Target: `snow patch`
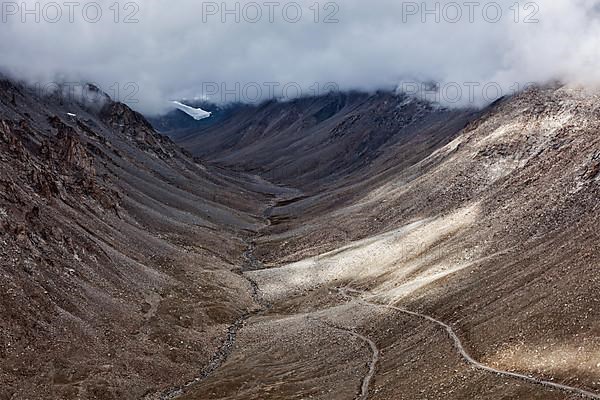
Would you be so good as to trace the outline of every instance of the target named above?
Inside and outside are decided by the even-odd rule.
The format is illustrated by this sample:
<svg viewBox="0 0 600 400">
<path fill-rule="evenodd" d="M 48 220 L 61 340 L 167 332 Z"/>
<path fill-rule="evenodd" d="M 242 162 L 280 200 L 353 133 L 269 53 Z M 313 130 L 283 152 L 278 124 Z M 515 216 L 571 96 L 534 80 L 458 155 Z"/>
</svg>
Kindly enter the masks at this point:
<svg viewBox="0 0 600 400">
<path fill-rule="evenodd" d="M 181 103 L 177 101 L 170 102 L 175 105 L 176 108 L 190 116 L 196 120 L 200 120 L 208 118 L 213 114 L 204 110 L 200 108 L 194 108 Z"/>
</svg>

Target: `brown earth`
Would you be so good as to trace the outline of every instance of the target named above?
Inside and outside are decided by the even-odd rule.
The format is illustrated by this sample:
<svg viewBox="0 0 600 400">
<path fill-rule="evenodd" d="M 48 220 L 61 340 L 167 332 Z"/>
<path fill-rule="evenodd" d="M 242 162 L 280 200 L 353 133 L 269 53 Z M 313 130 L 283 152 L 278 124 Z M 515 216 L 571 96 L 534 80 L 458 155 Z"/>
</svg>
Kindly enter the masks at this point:
<svg viewBox="0 0 600 400">
<path fill-rule="evenodd" d="M 459 358 L 444 332 L 421 321 L 411 321 L 388 310 L 383 318 L 396 324 L 413 323 L 399 333 L 382 322 L 375 322 L 363 316 L 360 307 L 337 308 L 329 293 L 344 283 L 371 291 L 379 302 L 397 304 L 433 317 L 452 325 L 469 351 L 479 361 L 497 369 L 516 372 L 600 393 L 600 344 L 598 267 L 600 260 L 597 229 L 600 182 L 596 167 L 599 149 L 599 104 L 596 95 L 569 88 L 538 88 L 493 105 L 450 142 L 416 164 L 388 176 L 394 158 L 381 159 L 344 187 L 324 190 L 271 210 L 273 226 L 257 240 L 257 253 L 272 269 L 249 273 L 275 305 L 271 316 L 273 325 L 290 316 L 326 314 L 329 318 L 344 319 L 376 342 L 382 352 L 369 398 L 459 398 L 578 398 L 576 394 L 564 393 L 516 380 L 474 371 Z M 265 346 L 254 355 L 244 355 L 190 392 L 189 398 L 243 398 L 253 394 L 238 385 L 241 380 L 255 383 L 262 398 L 353 398 L 345 393 L 328 393 L 329 379 L 338 381 L 337 388 L 353 385 L 357 396 L 368 356 L 361 356 L 363 371 L 350 379 L 329 374 L 314 361 L 307 366 L 315 370 L 292 390 L 281 386 L 263 393 L 259 388 L 274 384 L 268 377 L 297 371 L 283 359 L 275 366 L 258 364 L 277 345 L 264 334 L 255 340 Z M 293 327 L 295 341 L 286 347 L 302 349 L 316 340 L 308 321 L 302 329 Z M 226 382 L 229 389 L 212 395 L 211 389 L 229 372 L 240 379 Z M 327 352 L 323 359 L 335 358 L 339 351 L 333 345 L 318 349 Z M 390 340 L 401 350 L 391 359 L 385 356 Z M 325 199 L 337 198 L 334 210 Z M 320 391 L 310 392 L 314 378 Z M 251 371 L 252 380 L 243 371 Z"/>
<path fill-rule="evenodd" d="M 65 101 L 59 96 L 40 99 L 21 86 L 4 80 L 0 88 L 0 238 L 1 244 L 0 399 L 154 399 L 575 399 L 578 395 L 472 368 L 457 351 L 447 333 L 434 323 L 389 308 L 368 306 L 359 297 L 375 304 L 394 304 L 449 324 L 471 356 L 484 365 L 600 393 L 600 297 L 598 232 L 600 181 L 600 104 L 596 95 L 569 88 L 537 88 L 497 103 L 480 112 L 440 109 L 390 94 L 352 95 L 263 105 L 259 112 L 250 108 L 203 132 L 214 145 L 202 151 L 191 130 L 173 137 L 198 155 L 211 154 L 210 162 L 199 161 L 153 130 L 141 115 L 105 98 L 91 104 Z M 341 294 L 344 287 L 356 289 L 353 300 Z"/>
</svg>

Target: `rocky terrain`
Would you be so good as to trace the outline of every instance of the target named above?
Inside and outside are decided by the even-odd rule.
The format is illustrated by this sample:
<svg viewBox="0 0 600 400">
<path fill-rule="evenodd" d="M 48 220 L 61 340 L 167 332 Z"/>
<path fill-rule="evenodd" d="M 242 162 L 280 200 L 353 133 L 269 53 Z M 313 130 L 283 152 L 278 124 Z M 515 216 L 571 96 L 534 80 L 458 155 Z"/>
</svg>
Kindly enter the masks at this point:
<svg viewBox="0 0 600 400">
<path fill-rule="evenodd" d="M 202 121 L 195 128 L 177 129 L 166 132 L 196 156 L 225 167 L 255 172 L 274 182 L 302 189 L 309 194 L 317 194 L 327 187 L 348 185 L 347 179 L 351 174 L 355 181 L 362 171 L 373 164 L 379 165 L 392 156 L 395 160 L 379 168 L 403 168 L 426 156 L 435 148 L 446 143 L 477 115 L 477 110 L 448 110 L 401 95 L 383 92 L 373 94 L 355 93 L 332 93 L 324 96 L 303 98 L 287 102 L 270 101 L 257 106 L 247 105 L 232 106 L 216 113 L 216 118 Z"/>
<path fill-rule="evenodd" d="M 479 110 L 449 110 L 391 93 L 349 93 L 231 108 L 193 125 L 162 118 L 152 120 L 164 134 L 158 134 L 144 117 L 89 86 L 93 101 L 52 96 L 41 98 L 22 85 L 5 80 L 0 84 L 0 288 L 0 399 L 455 399 L 553 399 L 600 398 L 600 305 L 599 288 L 600 102 L 595 94 L 565 87 L 534 88 Z"/>
<path fill-rule="evenodd" d="M 216 375 L 190 392 L 188 398 L 362 398 L 361 383 L 371 367 L 370 345 L 352 335 L 359 334 L 375 342 L 378 348 L 378 360 L 368 399 L 576 398 L 597 398 L 600 390 L 599 306 L 597 270 L 600 260 L 597 231 L 600 172 L 598 168 L 599 138 L 598 97 L 582 90 L 560 87 L 537 88 L 497 102 L 473 117 L 464 129 L 447 134 L 448 140 L 426 155 L 395 169 L 402 152 L 394 154 L 393 146 L 355 175 L 350 174 L 343 187 L 331 185 L 311 194 L 309 180 L 300 185 L 305 195 L 271 210 L 271 225 L 256 241 L 257 251 L 268 268 L 247 274 L 259 284 L 265 298 L 275 305 L 270 315 L 255 319 L 230 361 Z M 444 328 L 431 320 L 449 325 L 470 357 L 489 368 L 510 373 L 501 375 L 467 365 Z M 432 320 L 384 307 L 375 310 L 372 304 L 396 305 Z M 210 155 L 217 162 L 230 161 L 228 148 Z M 291 185 L 307 176 L 301 172 L 279 182 Z M 359 291 L 354 300 L 340 294 L 341 287 Z M 557 382 L 575 390 L 563 390 L 539 382 Z M 292 333 L 271 338 L 269 332 L 281 332 L 286 325 Z M 242 157 L 231 166 L 244 168 Z M 527 380 L 509 376 L 512 372 L 531 379 Z M 338 362 L 332 365 L 311 358 Z M 344 392 L 353 383 L 354 391 Z"/>
<path fill-rule="evenodd" d="M 210 169 L 194 160 L 166 137 L 156 134 L 142 116 L 90 89 L 92 101 L 83 103 L 60 95 L 40 98 L 23 86 L 2 80 L 0 92 L 0 245 L 1 272 L 0 289 L 0 399 L 139 398 L 172 382 L 175 377 L 192 377 L 213 355 L 232 321 L 254 308 L 249 283 L 237 274 L 248 231 L 262 224 L 261 211 L 270 188 L 253 177 Z"/>
</svg>

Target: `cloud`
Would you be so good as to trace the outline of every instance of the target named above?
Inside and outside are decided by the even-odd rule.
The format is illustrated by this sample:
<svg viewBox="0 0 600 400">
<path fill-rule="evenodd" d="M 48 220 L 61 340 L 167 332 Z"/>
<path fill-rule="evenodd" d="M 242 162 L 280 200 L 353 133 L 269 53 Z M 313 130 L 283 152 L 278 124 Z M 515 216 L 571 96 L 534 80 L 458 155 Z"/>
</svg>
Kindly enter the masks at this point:
<svg viewBox="0 0 600 400">
<path fill-rule="evenodd" d="M 346 0 L 335 2 L 300 1 L 296 2 L 203 2 L 196 0 L 142 0 L 118 3 L 118 15 L 112 2 L 84 2 L 70 10 L 65 3 L 27 0 L 27 15 L 20 3 L 3 3 L 0 27 L 0 66 L 16 77 L 43 84 L 54 81 L 92 81 L 112 96 L 146 113 L 158 113 L 172 107 L 171 100 L 206 98 L 216 101 L 253 101 L 274 97 L 290 97 L 320 93 L 332 88 L 370 90 L 395 87 L 402 83 L 410 90 L 416 90 L 414 82 L 436 82 L 440 92 L 426 94 L 442 102 L 460 105 L 481 104 L 533 82 L 556 80 L 591 85 L 600 84 L 600 40 L 599 7 L 595 0 L 548 0 L 520 3 L 517 13 L 514 0 L 473 2 L 463 1 L 419 2 Z M 99 9 L 103 15 L 93 24 Z M 56 23 L 57 8 L 62 12 Z"/>
</svg>

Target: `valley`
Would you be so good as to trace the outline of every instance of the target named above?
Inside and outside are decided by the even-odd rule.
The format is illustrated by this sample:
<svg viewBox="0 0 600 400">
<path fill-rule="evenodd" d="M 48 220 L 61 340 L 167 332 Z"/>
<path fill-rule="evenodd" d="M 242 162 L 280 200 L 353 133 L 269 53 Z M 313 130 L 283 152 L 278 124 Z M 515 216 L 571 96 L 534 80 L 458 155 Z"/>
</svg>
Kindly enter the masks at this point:
<svg viewBox="0 0 600 400">
<path fill-rule="evenodd" d="M 181 114 L 152 123 L 162 132 L 158 134 L 143 116 L 107 98 L 99 104 L 66 103 L 59 98 L 39 98 L 15 82 L 3 81 L 0 94 L 2 249 L 0 399 L 334 399 L 553 399 L 600 398 L 600 305 L 599 289 L 600 104 L 596 95 L 563 86 L 533 88 L 479 110 L 442 108 L 391 93 L 350 93 L 240 107 L 181 128 L 174 122 Z"/>
</svg>

